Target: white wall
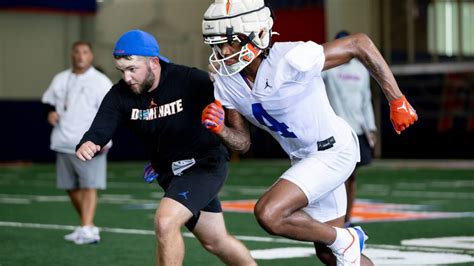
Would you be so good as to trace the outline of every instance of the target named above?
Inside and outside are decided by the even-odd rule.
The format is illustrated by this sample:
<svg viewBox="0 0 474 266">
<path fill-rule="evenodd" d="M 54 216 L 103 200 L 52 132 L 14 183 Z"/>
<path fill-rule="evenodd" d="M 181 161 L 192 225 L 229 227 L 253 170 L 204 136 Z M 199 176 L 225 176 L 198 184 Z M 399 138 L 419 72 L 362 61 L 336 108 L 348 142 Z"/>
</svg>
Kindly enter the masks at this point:
<svg viewBox="0 0 474 266">
<path fill-rule="evenodd" d="M 95 59 L 95 64 L 100 66 L 114 82 L 120 78 L 114 67 L 112 53 L 113 47 L 115 42 L 123 32 L 133 29 L 142 29 L 156 18 L 162 15 L 157 7 L 157 1 L 151 0 L 141 0 L 137 1 L 123 0 L 114 0 L 112 1 L 106 1 L 100 5 L 94 21 L 95 27 L 94 33 L 95 39 L 94 43 Z"/>
<path fill-rule="evenodd" d="M 113 65 L 113 59 L 111 55 L 114 44 L 118 37 L 125 31 L 136 28 L 144 30 L 151 33 L 157 38 L 162 54 L 167 57 L 173 62 L 202 68 L 206 67 L 210 50 L 202 41 L 201 26 L 202 16 L 211 1 L 207 0 L 141 0 L 137 1 L 123 0 L 107 1 L 101 5 L 95 21 L 95 37 L 96 63 L 101 66 L 112 79 L 116 80 L 120 78 Z"/>
<path fill-rule="evenodd" d="M 138 28 L 149 32 L 156 36 L 161 47 L 162 53 L 176 63 L 205 68 L 211 49 L 202 43 L 201 28 L 202 15 L 212 0 L 103 0 L 95 16 L 66 15 L 39 13 L 0 12 L 0 99 L 39 99 L 55 74 L 70 66 L 69 53 L 71 44 L 75 41 L 81 39 L 91 42 L 94 46 L 95 64 L 103 68 L 114 82 L 120 78 L 113 65 L 112 49 L 117 38 L 124 32 L 131 29 Z M 377 44 L 379 40 L 379 16 L 378 0 L 326 0 L 326 11 L 328 40 L 332 39 L 335 33 L 341 29 L 346 29 L 352 32 L 364 32 L 369 34 Z"/>
<path fill-rule="evenodd" d="M 50 15 L 42 15 L 26 13 L 18 13 L 0 12 L 0 98 L 7 99 L 29 99 L 39 97 L 49 84 L 49 81 L 55 73 L 67 67 L 69 63 L 69 47 L 75 40 L 79 38 L 80 30 L 79 24 L 80 20 L 78 16 Z"/>
<path fill-rule="evenodd" d="M 117 38 L 124 32 L 128 30 L 138 28 L 149 32 L 156 36 L 161 47 L 162 53 L 176 63 L 205 68 L 210 49 L 202 43 L 201 26 L 202 15 L 211 1 L 204 0 L 106 0 L 99 5 L 98 12 L 93 16 L 66 15 L 46 13 L 0 12 L 0 99 L 39 99 L 56 73 L 67 68 L 70 64 L 69 53 L 71 44 L 80 39 L 91 42 L 94 48 L 95 58 L 95 64 L 101 67 L 115 83 L 120 77 L 113 65 L 112 49 Z"/>
<path fill-rule="evenodd" d="M 327 35 L 327 40 L 332 40 L 337 32 L 344 29 L 352 33 L 362 32 L 368 34 L 376 44 L 380 43 L 380 0 L 326 0 L 325 4 Z"/>
</svg>

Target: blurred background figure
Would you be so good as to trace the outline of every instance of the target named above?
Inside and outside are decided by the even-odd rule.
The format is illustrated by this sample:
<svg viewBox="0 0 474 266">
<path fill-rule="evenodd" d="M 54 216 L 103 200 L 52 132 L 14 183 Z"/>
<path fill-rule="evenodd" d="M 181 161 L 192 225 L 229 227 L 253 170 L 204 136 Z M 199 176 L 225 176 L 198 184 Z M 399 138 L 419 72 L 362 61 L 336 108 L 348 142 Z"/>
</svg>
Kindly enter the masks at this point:
<svg viewBox="0 0 474 266">
<path fill-rule="evenodd" d="M 100 241 L 99 229 L 94 225 L 94 218 L 97 205 L 97 189 L 106 189 L 106 165 L 107 149 L 90 161 L 84 162 L 75 157 L 75 148 L 82 136 L 90 126 L 103 98 L 112 85 L 111 80 L 92 66 L 94 56 L 90 43 L 78 41 L 72 45 L 71 55 L 72 67 L 57 74 L 53 79 L 47 91 L 43 94 L 42 101 L 45 107 L 48 123 L 53 126 L 50 147 L 56 154 L 57 188 L 66 190 L 74 207 L 80 218 L 80 225 L 71 233 L 64 236 L 65 240 L 74 242 L 76 244 L 85 244 L 96 243 Z M 110 141 L 108 147 L 112 146 Z"/>
<path fill-rule="evenodd" d="M 330 103 L 337 115 L 349 123 L 358 136 L 360 149 L 361 161 L 357 164 L 355 169 L 349 178 L 345 183 L 348 202 L 345 220 L 346 226 L 350 225 L 351 219 L 351 213 L 356 193 L 356 177 L 358 167 L 370 164 L 372 160 L 373 149 L 377 140 L 376 135 L 376 128 L 373 107 L 371 100 L 370 81 L 370 74 L 359 60 L 354 59 L 345 64 L 328 70 L 322 73 Z M 349 35 L 348 31 L 340 31 L 335 37 L 335 40 Z"/>
</svg>

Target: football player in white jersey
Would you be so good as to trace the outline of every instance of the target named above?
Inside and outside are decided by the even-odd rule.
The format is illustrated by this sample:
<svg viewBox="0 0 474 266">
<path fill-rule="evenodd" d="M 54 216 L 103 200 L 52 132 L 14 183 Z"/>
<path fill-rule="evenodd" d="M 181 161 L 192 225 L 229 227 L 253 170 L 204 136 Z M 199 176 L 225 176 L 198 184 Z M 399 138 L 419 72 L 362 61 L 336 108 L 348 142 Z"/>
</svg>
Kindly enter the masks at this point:
<svg viewBox="0 0 474 266">
<path fill-rule="evenodd" d="M 255 214 L 259 223 L 268 233 L 298 240 L 314 242 L 318 257 L 327 265 L 373 265 L 369 258 L 360 255 L 367 237 L 360 227 L 343 229 L 347 201 L 344 182 L 352 172 L 359 159 L 359 152 L 357 136 L 346 122 L 335 114 L 329 103 L 321 75 L 321 71 L 343 64 L 355 57 L 362 62 L 381 87 L 390 105 L 390 117 L 395 130 L 399 134 L 417 120 L 417 115 L 400 90 L 387 64 L 371 40 L 364 34 L 356 34 L 321 45 L 311 42 L 297 42 L 271 43 L 273 21 L 270 10 L 262 0 L 216 0 L 205 12 L 202 27 L 205 42 L 213 47 L 209 61 L 217 74 L 213 74 L 216 101 L 205 108 L 202 115 L 202 124 L 221 138 L 230 149 L 245 153 L 250 147 L 250 133 L 244 117 L 253 124 L 269 132 L 280 144 L 290 157 L 292 165 L 264 194 L 256 204 Z"/>
</svg>

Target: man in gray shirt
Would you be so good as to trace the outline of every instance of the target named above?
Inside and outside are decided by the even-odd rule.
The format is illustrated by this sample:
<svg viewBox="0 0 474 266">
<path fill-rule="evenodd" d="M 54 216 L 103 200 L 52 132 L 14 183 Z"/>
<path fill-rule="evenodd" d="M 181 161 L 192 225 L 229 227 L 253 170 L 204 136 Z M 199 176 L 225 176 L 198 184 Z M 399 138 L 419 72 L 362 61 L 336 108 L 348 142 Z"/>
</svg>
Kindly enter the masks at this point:
<svg viewBox="0 0 474 266">
<path fill-rule="evenodd" d="M 361 161 L 357 164 L 356 168 L 345 183 L 348 201 L 347 210 L 345 221 L 347 225 L 351 222 L 351 213 L 356 191 L 356 173 L 359 166 L 371 164 L 372 154 L 376 141 L 376 128 L 374 120 L 374 114 L 371 100 L 370 81 L 370 74 L 360 61 L 354 59 L 345 64 L 328 70 L 322 73 L 330 103 L 337 115 L 350 124 L 352 128 L 358 136 L 360 149 Z M 341 31 L 336 35 L 336 39 L 350 35 L 345 31 Z"/>
<path fill-rule="evenodd" d="M 65 236 L 65 240 L 74 242 L 76 244 L 85 244 L 96 243 L 100 241 L 99 230 L 93 223 L 97 202 L 97 189 L 106 189 L 106 149 L 92 160 L 87 162 L 80 161 L 75 155 L 75 148 L 84 133 L 89 128 L 102 100 L 113 84 L 107 77 L 92 66 L 93 54 L 91 44 L 79 40 L 72 45 L 71 54 L 72 67 L 57 74 L 53 79 L 49 87 L 42 97 L 42 102 L 46 108 L 47 120 L 53 127 L 51 135 L 51 149 L 56 152 L 57 187 L 66 190 L 74 207 L 79 216 L 81 226 L 76 228 L 73 232 Z M 110 147 L 111 143 L 106 146 Z"/>
</svg>

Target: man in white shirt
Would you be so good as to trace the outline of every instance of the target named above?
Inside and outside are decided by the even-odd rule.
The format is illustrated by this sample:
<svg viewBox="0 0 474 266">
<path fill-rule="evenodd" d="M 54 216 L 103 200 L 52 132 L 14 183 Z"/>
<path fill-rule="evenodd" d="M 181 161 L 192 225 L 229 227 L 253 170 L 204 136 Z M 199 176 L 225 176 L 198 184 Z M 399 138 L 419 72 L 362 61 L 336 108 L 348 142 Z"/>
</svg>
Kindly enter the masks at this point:
<svg viewBox="0 0 474 266">
<path fill-rule="evenodd" d="M 250 136 L 248 127 L 243 117 L 255 125 L 267 131 L 278 141 L 289 156 L 293 164 L 258 201 L 255 208 L 255 214 L 260 225 L 269 233 L 303 241 L 314 242 L 318 257 L 327 265 L 372 265 L 371 261 L 361 254 L 366 236 L 360 227 L 343 229 L 347 201 L 344 184 L 359 160 L 359 154 L 357 136 L 346 122 L 335 114 L 329 103 L 321 75 L 322 71 L 347 62 L 354 57 L 359 59 L 371 72 L 382 88 L 391 105 L 391 119 L 396 132 L 400 133 L 416 121 L 416 113 L 402 94 L 388 66 L 371 40 L 365 34 L 358 34 L 321 45 L 311 42 L 291 42 L 271 44 L 273 19 L 263 0 L 216 0 L 205 13 L 202 27 L 205 43 L 211 45 L 213 52 L 209 60 L 217 74 L 213 74 L 216 101 L 205 108 L 202 115 L 202 124 L 221 138 L 230 149 L 245 153 L 250 147 Z"/>
<path fill-rule="evenodd" d="M 367 165 L 371 163 L 373 150 L 376 142 L 376 130 L 373 107 L 371 102 L 370 79 L 370 74 L 361 62 L 357 59 L 353 59 L 344 64 L 321 73 L 325 84 L 328 97 L 331 105 L 337 115 L 345 120 L 352 128 L 358 136 L 360 155 L 360 160 L 355 169 L 345 183 L 348 201 L 345 219 L 346 226 L 351 225 L 351 214 L 356 192 L 356 180 L 357 170 L 359 166 Z M 350 35 L 347 31 L 341 31 L 336 35 L 335 39 L 343 38 Z"/>
<path fill-rule="evenodd" d="M 84 162 L 75 157 L 75 149 L 82 136 L 90 126 L 103 98 L 113 84 L 107 77 L 92 66 L 93 54 L 91 45 L 86 42 L 78 41 L 73 44 L 71 52 L 72 68 L 62 71 L 55 76 L 42 98 L 47 114 L 47 120 L 53 127 L 50 148 L 56 152 L 57 187 L 66 190 L 74 207 L 80 218 L 80 225 L 71 233 L 64 236 L 65 240 L 74 242 L 76 244 L 85 244 L 96 243 L 100 241 L 99 229 L 95 226 L 93 222 L 97 205 L 97 189 L 106 189 L 106 159 L 107 149 L 90 161 Z"/>
</svg>

